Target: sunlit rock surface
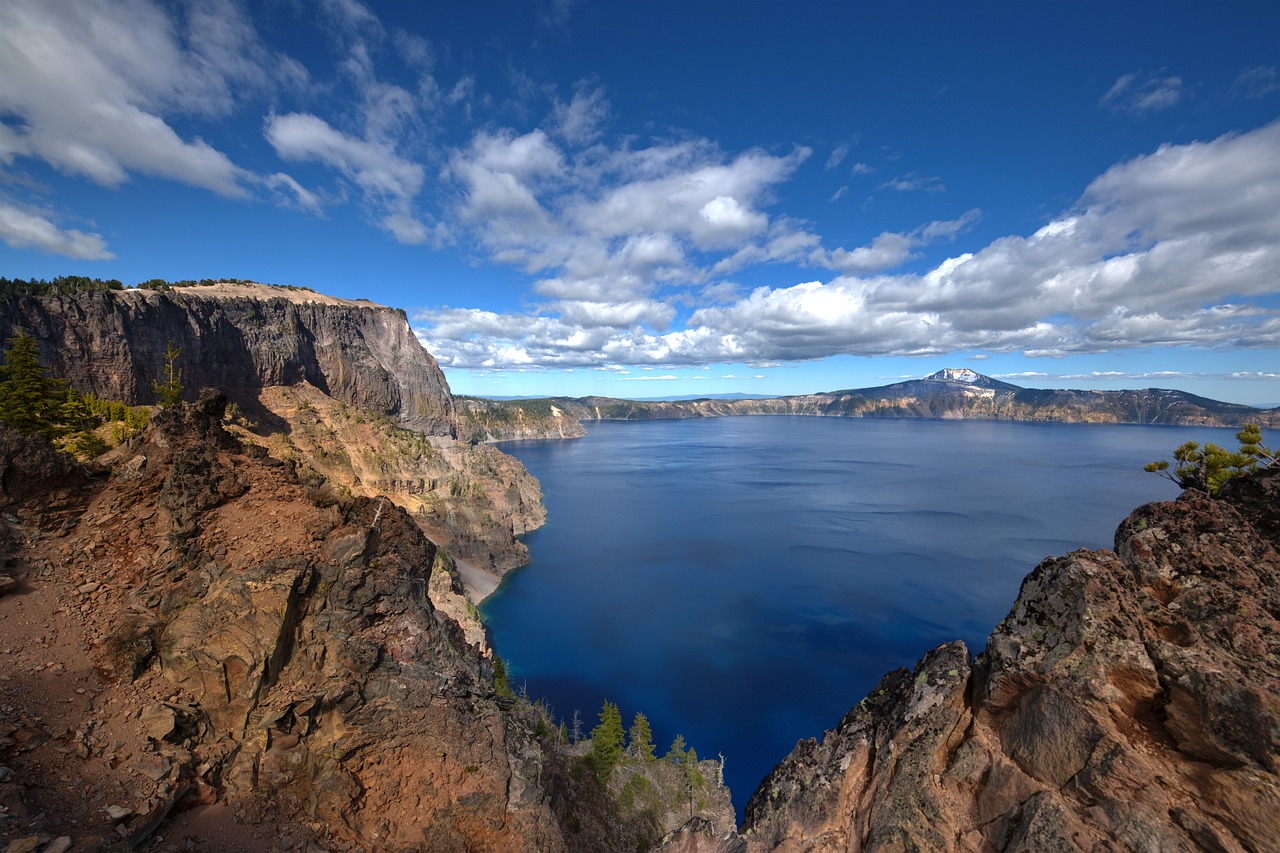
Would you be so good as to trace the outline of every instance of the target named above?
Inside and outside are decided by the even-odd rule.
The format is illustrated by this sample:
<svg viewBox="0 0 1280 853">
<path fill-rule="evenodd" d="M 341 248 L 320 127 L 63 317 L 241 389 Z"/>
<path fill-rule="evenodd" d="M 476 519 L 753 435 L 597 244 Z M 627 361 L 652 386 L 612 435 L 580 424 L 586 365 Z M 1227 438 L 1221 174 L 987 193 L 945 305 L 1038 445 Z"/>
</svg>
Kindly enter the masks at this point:
<svg viewBox="0 0 1280 853">
<path fill-rule="evenodd" d="M 1117 531 L 1115 551 L 1081 551 L 1045 561 L 1026 578 L 1012 612 L 992 633 L 986 651 L 972 662 L 962 643 L 938 647 L 914 667 L 892 673 L 819 741 L 803 741 L 761 784 L 746 807 L 746 848 L 753 850 L 1280 850 L 1280 569 L 1280 470 L 1230 483 L 1217 500 L 1188 492 L 1179 501 L 1146 505 L 1133 513 Z"/>
</svg>

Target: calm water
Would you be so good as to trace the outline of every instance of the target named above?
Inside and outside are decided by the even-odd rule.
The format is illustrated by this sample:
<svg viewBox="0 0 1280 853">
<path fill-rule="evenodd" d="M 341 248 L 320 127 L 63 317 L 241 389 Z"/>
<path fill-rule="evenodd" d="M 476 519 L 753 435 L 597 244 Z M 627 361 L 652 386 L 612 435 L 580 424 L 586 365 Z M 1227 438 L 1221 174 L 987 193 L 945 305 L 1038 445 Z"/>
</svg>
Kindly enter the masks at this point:
<svg viewBox="0 0 1280 853">
<path fill-rule="evenodd" d="M 618 703 L 628 724 L 637 710 L 650 717 L 660 755 L 678 731 L 705 758 L 724 753 L 727 779 L 740 812 L 757 784 L 800 738 L 822 735 L 892 668 L 909 665 L 936 644 L 960 638 L 976 653 L 1013 604 L 1021 579 L 1040 559 L 1082 547 L 1110 547 L 1116 525 L 1138 504 L 1177 496 L 1174 485 L 1140 469 L 1189 439 L 1235 446 L 1230 429 L 778 417 L 737 417 L 724 419 L 600 424 L 585 439 L 504 444 L 543 484 L 549 523 L 526 538 L 534 562 L 516 573 L 481 608 L 500 654 L 532 697 L 543 697 L 566 721 L 578 708 L 589 731 L 605 698 Z"/>
</svg>

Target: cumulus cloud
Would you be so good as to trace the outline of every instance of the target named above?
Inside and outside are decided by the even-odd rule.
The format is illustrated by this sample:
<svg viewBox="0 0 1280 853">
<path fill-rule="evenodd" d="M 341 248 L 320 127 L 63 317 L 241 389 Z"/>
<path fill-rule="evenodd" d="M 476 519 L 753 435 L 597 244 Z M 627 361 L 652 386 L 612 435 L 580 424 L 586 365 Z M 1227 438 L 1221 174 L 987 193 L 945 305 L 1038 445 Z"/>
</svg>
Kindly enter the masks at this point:
<svg viewBox="0 0 1280 853">
<path fill-rule="evenodd" d="M 810 263 L 838 271 L 833 279 L 755 288 L 742 297 L 725 287 L 722 301 L 696 308 L 686 317 L 655 317 L 640 308 L 652 294 L 633 287 L 634 308 L 604 317 L 549 303 L 532 315 L 486 315 L 456 310 L 444 317 L 422 314 L 423 336 L 445 364 L 457 367 L 503 366 L 501 352 L 517 352 L 529 363 L 559 366 L 678 365 L 817 359 L 837 354 L 922 355 L 967 351 L 1014 352 L 1047 357 L 1139 347 L 1280 347 L 1280 314 L 1273 306 L 1276 270 L 1280 268 L 1280 122 L 1248 133 L 1161 149 L 1110 168 L 1087 186 L 1077 203 L 1029 236 L 1008 235 L 976 250 L 957 254 L 920 273 L 890 272 L 922 245 L 959 236 L 977 219 L 977 212 L 925 224 L 910 232 L 887 232 L 856 249 L 824 249 L 800 224 L 769 220 L 764 235 L 721 259 L 725 266 L 762 259 L 769 232 L 807 250 Z M 656 204 L 655 184 L 671 190 L 693 175 L 720 175 L 716 188 L 698 186 L 700 205 L 678 197 L 668 221 L 685 224 L 664 232 L 672 242 L 651 247 L 649 256 L 678 265 L 675 244 L 695 254 L 694 217 L 734 182 L 723 174 L 742 158 L 715 166 L 689 164 L 579 203 L 581 207 L 610 212 L 616 195 Z M 738 225 L 740 238 L 761 225 L 726 205 L 726 220 Z M 655 227 L 658 219 L 629 211 L 633 227 Z M 742 210 L 763 213 L 748 193 L 734 197 Z M 584 299 L 561 281 L 547 292 Z M 617 220 L 601 229 L 606 235 L 621 230 Z M 776 161 L 765 173 L 786 173 Z M 609 295 L 610 285 L 603 283 L 594 295 Z M 613 255 L 607 251 L 599 258 L 605 269 Z"/>
<path fill-rule="evenodd" d="M 771 219 L 766 210 L 772 191 L 810 154 L 807 148 L 781 155 L 752 150 L 729 158 L 708 140 L 690 140 L 633 148 L 628 140 L 613 148 L 600 143 L 580 144 L 593 136 L 564 132 L 564 112 L 553 109 L 548 131 L 537 129 L 520 135 L 510 129 L 476 132 L 468 145 L 453 152 L 444 176 L 456 186 L 458 202 L 449 217 L 488 259 L 537 275 L 533 292 L 549 300 L 542 309 L 590 325 L 666 327 L 674 313 L 654 296 L 660 288 L 699 285 L 725 269 L 715 266 L 728 253 L 741 252 L 742 261 L 805 257 L 817 239 L 784 218 Z"/>
<path fill-rule="evenodd" d="M 801 148 L 781 157 L 761 151 L 749 151 L 725 163 L 706 154 L 686 166 L 669 167 L 650 179 L 642 176 L 670 152 L 665 150 L 642 152 L 628 168 L 638 176 L 608 189 L 602 196 L 586 200 L 569 212 L 579 227 L 607 237 L 642 231 L 670 231 L 687 238 L 699 249 L 723 249 L 764 230 L 768 218 L 757 207 L 771 188 L 784 180 L 812 153 L 806 148 Z"/>
<path fill-rule="evenodd" d="M 382 227 L 402 242 L 419 243 L 426 239 L 426 227 L 411 216 L 412 203 L 425 181 L 425 170 L 421 165 L 399 156 L 390 144 L 368 139 L 358 138 L 338 130 L 318 116 L 300 113 L 270 115 L 263 130 L 267 140 L 282 159 L 299 163 L 314 162 L 336 169 L 360 190 L 372 208 L 381 214 L 379 221 Z"/>
<path fill-rule="evenodd" d="M 184 18 L 174 19 L 148 0 L 13 0 L 0 6 L 0 114 L 5 117 L 8 153 L 41 159 L 60 171 L 116 188 L 135 172 L 187 183 L 230 197 L 247 197 L 250 176 L 226 155 L 200 139 L 183 139 L 164 117 L 169 114 L 222 116 L 232 108 L 236 93 L 306 76 L 296 63 L 267 51 L 237 7 L 224 0 L 191 3 Z"/>
<path fill-rule="evenodd" d="M 980 212 L 975 209 L 967 212 L 957 219 L 934 221 L 907 233 L 885 232 L 877 236 L 870 245 L 849 250 L 842 248 L 831 250 L 816 249 L 810 257 L 816 265 L 841 271 L 846 274 L 863 274 L 879 272 L 897 267 L 917 257 L 916 250 L 940 240 L 951 240 L 980 219 Z"/>
<path fill-rule="evenodd" d="M 1121 76 L 1101 98 L 1099 104 L 1114 112 L 1124 112 L 1138 115 L 1159 111 L 1176 105 L 1181 98 L 1183 87 L 1183 79 L 1177 76 L 1162 76 L 1158 73 L 1133 72 Z"/>
<path fill-rule="evenodd" d="M 0 202 L 0 239 L 13 248 L 22 249 L 31 248 L 76 259 L 91 260 L 110 260 L 116 256 L 107 249 L 105 240 L 98 234 L 82 232 L 74 229 L 62 230 L 45 216 Z"/>
</svg>

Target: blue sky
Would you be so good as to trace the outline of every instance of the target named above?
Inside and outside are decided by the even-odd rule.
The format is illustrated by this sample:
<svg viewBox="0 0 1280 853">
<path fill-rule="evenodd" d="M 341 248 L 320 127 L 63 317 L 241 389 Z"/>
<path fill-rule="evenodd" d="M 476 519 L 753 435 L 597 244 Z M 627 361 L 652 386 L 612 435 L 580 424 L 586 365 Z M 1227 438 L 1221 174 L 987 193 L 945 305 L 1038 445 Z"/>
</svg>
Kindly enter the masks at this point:
<svg viewBox="0 0 1280 853">
<path fill-rule="evenodd" d="M 951 365 L 1038 387 L 1176 387 L 1224 400 L 1280 405 L 1280 3 L 824 3 L 534 0 L 445 4 L 332 0 L 188 0 L 6 0 L 0 7 L 0 276 L 82 274 L 125 281 L 234 277 L 293 284 L 404 308 L 458 393 L 644 396 L 734 392 L 780 394 L 876 385 Z"/>
</svg>

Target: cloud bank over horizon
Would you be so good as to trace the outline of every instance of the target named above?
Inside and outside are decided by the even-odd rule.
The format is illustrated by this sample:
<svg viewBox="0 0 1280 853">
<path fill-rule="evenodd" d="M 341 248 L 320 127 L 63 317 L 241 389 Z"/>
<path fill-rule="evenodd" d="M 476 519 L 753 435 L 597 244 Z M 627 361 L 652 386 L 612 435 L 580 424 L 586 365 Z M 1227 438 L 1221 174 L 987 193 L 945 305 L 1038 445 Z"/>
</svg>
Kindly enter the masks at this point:
<svg viewBox="0 0 1280 853">
<path fill-rule="evenodd" d="M 1274 304 L 1276 270 L 1280 268 L 1280 122 L 1256 130 L 1185 145 L 1168 145 L 1110 168 L 1085 189 L 1077 203 L 1028 236 L 1004 236 L 976 251 L 955 255 L 923 272 L 890 272 L 912 259 L 912 246 L 953 239 L 981 215 L 973 210 L 955 220 L 929 223 L 908 234 L 882 234 L 869 246 L 828 250 L 804 224 L 769 217 L 758 199 L 787 177 L 804 150 L 782 157 L 753 152 L 729 160 L 718 152 L 612 151 L 613 161 L 661 161 L 666 169 L 658 179 L 618 166 L 621 183 L 609 185 L 594 168 L 587 182 L 547 138 L 478 139 L 469 158 L 460 155 L 454 170 L 474 176 L 463 204 L 484 227 L 481 241 L 496 260 L 548 275 L 535 283 L 537 310 L 505 313 L 450 307 L 416 313 L 423 340 L 444 365 L 473 369 L 631 365 L 695 366 L 715 363 L 808 360 L 838 355 L 915 356 L 977 350 L 1051 357 L 1143 347 L 1272 348 L 1280 345 L 1280 317 Z M 745 255 L 841 271 L 836 277 L 735 293 L 733 287 L 701 288 Z M 574 200 L 571 206 L 544 205 L 543 181 Z M 675 304 L 697 305 L 674 331 Z M 583 186 L 612 186 L 597 199 L 583 198 Z"/>
</svg>

